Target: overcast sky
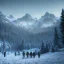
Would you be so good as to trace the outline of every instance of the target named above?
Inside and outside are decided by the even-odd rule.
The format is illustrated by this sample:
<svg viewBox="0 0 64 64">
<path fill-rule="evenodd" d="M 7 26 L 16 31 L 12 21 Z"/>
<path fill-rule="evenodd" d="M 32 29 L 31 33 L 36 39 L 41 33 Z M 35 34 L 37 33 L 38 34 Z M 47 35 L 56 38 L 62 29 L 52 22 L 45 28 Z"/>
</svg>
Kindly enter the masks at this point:
<svg viewBox="0 0 64 64">
<path fill-rule="evenodd" d="M 57 17 L 60 16 L 62 8 L 64 8 L 64 0 L 0 0 L 0 11 L 2 11 L 5 15 L 9 16 L 11 14 L 12 15 L 16 18 L 24 16 L 27 12 L 28 13 L 33 17 L 35 17 L 40 18 L 43 14 L 44 16 L 45 12 L 47 12 L 55 14 Z"/>
</svg>

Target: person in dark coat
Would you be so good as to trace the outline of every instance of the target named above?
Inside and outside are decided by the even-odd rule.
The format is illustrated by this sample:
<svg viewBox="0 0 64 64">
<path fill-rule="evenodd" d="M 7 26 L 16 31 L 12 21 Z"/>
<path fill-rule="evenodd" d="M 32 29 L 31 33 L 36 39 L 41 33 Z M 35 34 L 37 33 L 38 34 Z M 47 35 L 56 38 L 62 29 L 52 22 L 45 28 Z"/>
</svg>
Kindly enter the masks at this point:
<svg viewBox="0 0 64 64">
<path fill-rule="evenodd" d="M 33 57 L 35 58 L 35 54 L 36 55 L 34 51 L 33 53 Z"/>
<path fill-rule="evenodd" d="M 16 53 L 15 51 L 15 55 L 16 57 Z"/>
<path fill-rule="evenodd" d="M 4 58 L 6 55 L 6 51 L 4 51 Z"/>
<path fill-rule="evenodd" d="M 40 58 L 40 52 L 38 52 L 38 58 Z"/>
<path fill-rule="evenodd" d="M 30 52 L 30 56 L 32 59 L 32 52 Z"/>
<path fill-rule="evenodd" d="M 23 50 L 22 56 L 23 54 L 23 58 L 25 58 L 25 52 Z"/>
<path fill-rule="evenodd" d="M 28 51 L 26 54 L 28 59 L 29 53 Z"/>
</svg>

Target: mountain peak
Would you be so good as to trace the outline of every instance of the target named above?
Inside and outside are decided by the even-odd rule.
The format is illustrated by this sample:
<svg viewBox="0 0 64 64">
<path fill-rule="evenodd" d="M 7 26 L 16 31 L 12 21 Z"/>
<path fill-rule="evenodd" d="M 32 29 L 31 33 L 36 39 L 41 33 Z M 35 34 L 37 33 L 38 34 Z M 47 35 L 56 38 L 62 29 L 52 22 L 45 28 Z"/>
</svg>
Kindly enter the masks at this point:
<svg viewBox="0 0 64 64">
<path fill-rule="evenodd" d="M 2 12 L 0 10 L 0 15 L 2 15 Z"/>
<path fill-rule="evenodd" d="M 55 18 L 55 15 L 47 12 L 44 14 L 44 17 L 51 18 Z M 43 17 L 43 16 L 42 15 L 42 17 Z"/>
<path fill-rule="evenodd" d="M 44 16 L 48 16 L 49 14 L 47 11 Z"/>
<path fill-rule="evenodd" d="M 27 13 L 26 12 L 25 16 L 22 16 L 26 19 L 32 19 L 31 15 Z"/>
<path fill-rule="evenodd" d="M 0 10 L 0 16 L 1 18 L 5 18 L 6 17 Z"/>
<path fill-rule="evenodd" d="M 30 14 L 26 13 L 25 16 L 32 16 Z"/>
<path fill-rule="evenodd" d="M 0 15 L 2 16 L 6 16 L 1 12 L 0 10 Z"/>
<path fill-rule="evenodd" d="M 15 18 L 11 15 L 8 17 L 11 19 Z"/>
<path fill-rule="evenodd" d="M 26 13 L 23 17 L 19 18 L 18 17 L 18 21 L 32 21 L 33 19 L 30 14 Z"/>
</svg>

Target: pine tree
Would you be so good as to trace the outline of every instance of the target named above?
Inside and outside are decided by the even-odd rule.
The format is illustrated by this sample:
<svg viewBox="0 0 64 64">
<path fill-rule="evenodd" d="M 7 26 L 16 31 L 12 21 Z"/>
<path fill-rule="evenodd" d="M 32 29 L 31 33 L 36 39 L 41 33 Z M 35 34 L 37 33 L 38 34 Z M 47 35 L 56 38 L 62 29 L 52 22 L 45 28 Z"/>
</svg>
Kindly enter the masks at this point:
<svg viewBox="0 0 64 64">
<path fill-rule="evenodd" d="M 44 42 L 42 40 L 41 49 L 40 50 L 41 54 L 45 53 L 45 49 Z"/>
<path fill-rule="evenodd" d="M 22 40 L 22 42 L 21 47 L 22 45 L 21 49 L 23 50 L 25 48 L 24 45 L 24 40 Z"/>
<path fill-rule="evenodd" d="M 55 26 L 55 31 L 54 38 L 54 42 L 53 46 L 55 49 L 55 51 L 57 51 L 59 46 L 59 39 L 56 27 Z"/>
<path fill-rule="evenodd" d="M 51 52 L 55 52 L 55 49 L 53 45 L 51 51 Z"/>
<path fill-rule="evenodd" d="M 56 28 L 55 26 L 55 30 L 54 39 L 54 45 L 58 45 L 59 42 L 59 38 L 58 33 Z"/>
<path fill-rule="evenodd" d="M 61 22 L 60 26 L 61 32 L 62 36 L 61 34 L 62 38 L 62 42 L 64 46 L 64 9 L 62 9 L 61 16 Z"/>
<path fill-rule="evenodd" d="M 46 43 L 45 51 L 46 52 L 44 53 L 49 52 L 49 44 Z"/>
</svg>

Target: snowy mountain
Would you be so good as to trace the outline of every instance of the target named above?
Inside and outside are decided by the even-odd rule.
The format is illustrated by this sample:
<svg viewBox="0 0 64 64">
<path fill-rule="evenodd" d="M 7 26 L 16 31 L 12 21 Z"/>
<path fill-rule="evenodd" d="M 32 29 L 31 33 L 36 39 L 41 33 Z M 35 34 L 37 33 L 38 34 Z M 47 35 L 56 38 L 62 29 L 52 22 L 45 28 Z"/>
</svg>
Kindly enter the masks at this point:
<svg viewBox="0 0 64 64">
<path fill-rule="evenodd" d="M 3 40 L 5 39 L 7 41 L 12 45 L 14 41 L 16 47 L 18 45 L 18 41 L 20 44 L 24 38 L 24 40 L 25 46 L 28 47 L 29 46 L 31 48 L 36 47 L 40 47 L 40 46 L 43 40 L 44 41 L 44 43 L 50 42 L 48 43 L 52 42 L 51 43 L 53 42 L 54 32 L 54 28 L 55 26 L 59 26 L 59 21 L 58 23 L 59 19 L 58 21 L 57 19 L 53 14 L 45 13 L 46 14 L 39 19 L 40 20 L 34 19 L 28 14 L 27 14 L 20 19 L 22 21 L 18 21 L 18 19 L 13 21 L 10 21 L 15 18 L 12 16 L 6 17 L 8 16 L 6 16 L 0 12 L 0 40 L 4 39 Z"/>
<path fill-rule="evenodd" d="M 55 14 L 53 14 L 46 12 L 44 16 L 41 16 L 41 18 L 39 20 L 35 19 L 32 18 L 31 15 L 27 14 L 24 14 L 26 15 L 22 17 L 17 19 L 15 23 L 16 26 L 24 28 L 24 29 L 30 31 L 28 32 L 38 33 L 39 32 L 43 32 L 41 31 L 45 29 L 43 28 L 47 29 L 49 27 L 54 27 L 56 25 L 57 21 L 57 18 L 53 15 Z M 29 30 L 29 29 L 30 29 L 31 30 Z"/>
<path fill-rule="evenodd" d="M 26 13 L 25 16 L 22 17 L 17 19 L 18 23 L 19 21 L 22 22 L 30 22 L 35 20 L 31 17 L 31 15 Z"/>
<path fill-rule="evenodd" d="M 15 18 L 11 15 L 8 17 L 11 19 Z"/>
<path fill-rule="evenodd" d="M 4 18 L 4 15 L 1 13 L 0 13 L 3 17 L 0 19 L 4 19 L 4 21 L 9 22 L 13 24 L 18 27 L 20 27 L 30 32 L 37 33 L 42 32 L 42 30 L 46 29 L 45 32 L 49 26 L 50 27 L 55 27 L 53 26 L 57 25 L 57 18 L 54 16 L 55 15 L 47 12 L 43 15 L 45 16 L 41 16 L 41 18 L 39 20 L 35 19 L 34 20 L 30 14 L 24 14 L 26 15 L 20 18 L 16 19 L 11 15 L 9 17 L 5 16 Z M 29 29 L 30 29 L 30 30 L 29 31 Z"/>
<path fill-rule="evenodd" d="M 5 17 L 10 21 L 8 22 L 12 22 L 12 23 L 17 20 L 11 15 L 9 17 Z"/>
<path fill-rule="evenodd" d="M 0 13 L 0 22 L 8 23 L 8 20 L 5 15 L 1 12 Z"/>
<path fill-rule="evenodd" d="M 47 12 L 43 15 L 45 16 L 41 16 L 41 19 L 40 17 L 39 21 L 43 26 L 44 27 L 53 26 L 57 21 L 56 16 L 55 18 L 54 14 L 51 14 Z"/>
<path fill-rule="evenodd" d="M 34 28 L 33 27 L 33 25 L 36 21 L 36 19 L 33 19 L 31 15 L 26 13 L 23 17 L 19 18 L 15 21 L 15 25 L 19 27 L 21 27 L 26 30 Z"/>
</svg>

